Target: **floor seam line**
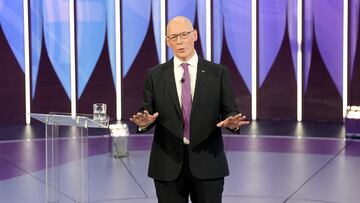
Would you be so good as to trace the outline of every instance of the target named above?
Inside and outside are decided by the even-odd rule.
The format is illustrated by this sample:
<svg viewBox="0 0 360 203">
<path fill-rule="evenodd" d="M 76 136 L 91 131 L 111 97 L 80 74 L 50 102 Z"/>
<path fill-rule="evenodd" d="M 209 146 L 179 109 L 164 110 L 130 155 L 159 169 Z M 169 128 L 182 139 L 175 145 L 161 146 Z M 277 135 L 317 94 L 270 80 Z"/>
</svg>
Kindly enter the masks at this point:
<svg viewBox="0 0 360 203">
<path fill-rule="evenodd" d="M 4 160 L 14 167 L 21 171 L 22 171 L 27 175 L 33 178 L 37 181 L 45 185 L 46 188 L 46 182 L 45 182 L 41 179 L 33 175 L 29 172 L 17 165 L 13 163 L 9 160 L 5 158 L 1 155 L 0 154 L 0 158 Z M 57 191 L 61 194 L 73 201 L 75 202 L 76 200 L 64 193 L 58 188 Z"/>
<path fill-rule="evenodd" d="M 120 159 L 121 162 L 124 166 L 128 172 L 134 180 L 137 185 L 141 190 L 145 196 L 147 199 L 148 197 L 148 196 L 145 191 L 142 187 L 141 185 L 136 178 L 132 173 L 130 170 L 123 161 L 124 160 Z"/>
<path fill-rule="evenodd" d="M 316 170 L 314 174 L 312 175 L 302 184 L 282 202 L 284 203 L 288 202 L 293 196 L 311 180 L 322 170 L 328 165 L 337 157 L 338 157 L 340 153 L 344 151 L 352 142 L 352 140 L 350 140 L 336 153 L 324 164 L 317 170 Z"/>
</svg>

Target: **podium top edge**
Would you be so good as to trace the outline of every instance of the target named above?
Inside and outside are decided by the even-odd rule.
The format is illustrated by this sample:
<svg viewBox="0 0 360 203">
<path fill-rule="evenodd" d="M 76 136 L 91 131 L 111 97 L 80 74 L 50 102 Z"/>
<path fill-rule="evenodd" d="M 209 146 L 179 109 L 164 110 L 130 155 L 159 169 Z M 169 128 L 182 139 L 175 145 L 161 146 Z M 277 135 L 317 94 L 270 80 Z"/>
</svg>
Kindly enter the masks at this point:
<svg viewBox="0 0 360 203">
<path fill-rule="evenodd" d="M 107 121 L 108 122 L 99 123 L 101 122 L 93 120 L 93 115 L 87 114 L 80 114 L 73 116 L 69 114 L 65 113 L 51 113 L 47 114 L 39 113 L 31 113 L 27 114 L 30 115 L 33 119 L 37 120 L 46 124 L 54 125 L 71 126 L 81 126 L 93 128 L 108 128 L 108 123 L 109 117 Z"/>
</svg>

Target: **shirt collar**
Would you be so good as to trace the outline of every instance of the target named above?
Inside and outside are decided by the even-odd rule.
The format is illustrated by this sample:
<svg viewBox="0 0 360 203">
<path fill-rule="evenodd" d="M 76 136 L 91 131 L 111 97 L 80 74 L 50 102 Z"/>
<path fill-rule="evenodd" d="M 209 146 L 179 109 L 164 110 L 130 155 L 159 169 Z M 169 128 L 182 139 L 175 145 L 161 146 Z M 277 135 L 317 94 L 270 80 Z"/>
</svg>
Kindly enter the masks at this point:
<svg viewBox="0 0 360 203">
<path fill-rule="evenodd" d="M 191 66 L 196 67 L 197 65 L 198 60 L 198 56 L 195 50 L 195 54 L 186 62 L 185 63 L 188 63 Z M 175 56 L 174 57 L 174 67 L 178 67 L 183 63 L 185 62 L 182 61 L 178 58 Z"/>
</svg>

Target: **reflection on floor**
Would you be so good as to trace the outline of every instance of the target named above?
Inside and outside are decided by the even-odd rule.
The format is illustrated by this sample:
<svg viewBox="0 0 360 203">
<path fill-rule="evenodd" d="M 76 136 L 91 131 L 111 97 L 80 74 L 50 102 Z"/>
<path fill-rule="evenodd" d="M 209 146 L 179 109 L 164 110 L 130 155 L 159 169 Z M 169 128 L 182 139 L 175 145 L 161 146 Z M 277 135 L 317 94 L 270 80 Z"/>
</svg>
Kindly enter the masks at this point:
<svg viewBox="0 0 360 203">
<path fill-rule="evenodd" d="M 357 191 L 360 187 L 360 140 L 346 139 L 343 125 L 334 123 L 305 123 L 274 121 L 257 121 L 242 130 L 242 135 L 224 134 L 224 141 L 229 163 L 231 176 L 225 178 L 225 187 L 223 195 L 223 203 L 280 203 L 284 202 L 295 203 L 359 203 L 360 195 Z M 61 202 L 76 202 L 81 194 L 91 202 L 104 203 L 157 203 L 152 179 L 147 177 L 147 166 L 152 138 L 152 134 L 140 135 L 131 134 L 128 139 L 129 156 L 120 159 L 111 157 L 109 149 L 110 141 L 107 131 L 90 131 L 91 136 L 87 139 L 86 158 L 82 160 L 76 153 L 79 149 L 78 140 L 69 136 L 69 129 L 61 129 L 61 138 L 56 140 L 55 145 L 59 150 L 54 159 L 56 166 L 46 174 L 44 128 L 39 124 L 29 126 L 14 126 L 0 127 L 0 202 L 13 203 L 39 203 L 46 202 L 46 191 L 45 182 L 46 176 L 51 177 L 55 188 L 55 198 Z M 85 183 L 81 191 L 80 182 Z M 82 177 L 80 171 L 84 172 Z"/>
</svg>

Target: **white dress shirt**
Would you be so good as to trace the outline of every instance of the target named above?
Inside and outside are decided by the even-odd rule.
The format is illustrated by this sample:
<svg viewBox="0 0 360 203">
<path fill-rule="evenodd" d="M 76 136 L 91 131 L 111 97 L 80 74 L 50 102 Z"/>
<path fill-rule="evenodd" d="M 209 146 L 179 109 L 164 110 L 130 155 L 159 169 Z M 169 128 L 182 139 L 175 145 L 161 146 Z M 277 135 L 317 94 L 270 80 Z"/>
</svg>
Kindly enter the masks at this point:
<svg viewBox="0 0 360 203">
<path fill-rule="evenodd" d="M 182 81 L 181 83 L 183 73 L 184 71 L 181 65 L 183 63 L 187 63 L 189 64 L 188 68 L 190 77 L 191 93 L 191 96 L 193 100 L 195 90 L 196 78 L 197 72 L 198 56 L 196 52 L 195 52 L 194 56 L 187 61 L 185 62 L 182 61 L 175 56 L 174 57 L 174 72 L 176 87 L 178 97 L 179 101 L 180 107 L 182 106 L 181 96 L 182 90 Z M 189 144 L 189 140 L 184 137 L 183 139 L 185 144 Z"/>
</svg>

